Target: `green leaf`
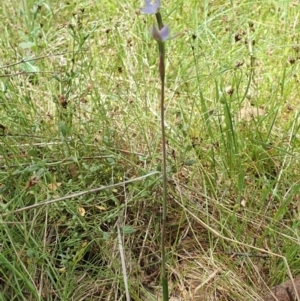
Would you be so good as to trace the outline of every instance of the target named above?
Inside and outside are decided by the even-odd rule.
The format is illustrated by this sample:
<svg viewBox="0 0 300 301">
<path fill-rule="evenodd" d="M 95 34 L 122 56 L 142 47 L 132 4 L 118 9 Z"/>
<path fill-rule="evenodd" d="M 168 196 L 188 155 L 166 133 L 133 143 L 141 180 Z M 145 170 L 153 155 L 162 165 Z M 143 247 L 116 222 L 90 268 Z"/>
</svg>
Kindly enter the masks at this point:
<svg viewBox="0 0 300 301">
<path fill-rule="evenodd" d="M 30 248 L 26 251 L 28 257 L 31 258 L 35 257 L 36 253 L 36 251 L 34 249 Z"/>
<path fill-rule="evenodd" d="M 103 232 L 103 238 L 104 240 L 108 240 L 110 237 L 110 236 L 109 232 Z"/>
<path fill-rule="evenodd" d="M 195 164 L 196 162 L 197 161 L 192 159 L 190 160 L 186 160 L 184 161 L 184 165 L 189 166 L 191 166 Z"/>
<path fill-rule="evenodd" d="M 31 42 L 21 42 L 20 44 L 19 42 L 19 47 L 23 49 L 27 49 L 31 48 L 35 46 L 35 43 Z"/>
<path fill-rule="evenodd" d="M 61 121 L 59 125 L 59 129 L 61 133 L 65 138 L 67 134 L 67 130 L 66 125 L 64 121 Z"/>
<path fill-rule="evenodd" d="M 38 157 L 39 155 L 39 154 L 36 149 L 31 149 L 28 151 L 28 155 L 32 157 Z"/>
<path fill-rule="evenodd" d="M 27 72 L 34 73 L 39 72 L 39 67 L 38 67 L 34 65 L 29 62 L 24 62 L 26 63 L 22 63 L 20 66 L 21 70 L 25 72 Z"/>
<path fill-rule="evenodd" d="M 135 230 L 137 229 L 132 228 L 134 227 L 128 226 L 124 226 L 122 230 L 124 234 L 131 234 L 137 231 Z"/>
</svg>

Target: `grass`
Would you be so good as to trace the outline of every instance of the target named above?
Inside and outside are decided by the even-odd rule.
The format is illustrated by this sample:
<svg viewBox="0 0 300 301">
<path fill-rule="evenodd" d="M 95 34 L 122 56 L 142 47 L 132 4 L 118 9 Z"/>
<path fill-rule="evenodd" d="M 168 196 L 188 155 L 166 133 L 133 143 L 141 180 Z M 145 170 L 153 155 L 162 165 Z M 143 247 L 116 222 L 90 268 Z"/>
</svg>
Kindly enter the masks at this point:
<svg viewBox="0 0 300 301">
<path fill-rule="evenodd" d="M 148 32 L 153 20 L 139 13 L 140 3 L 101 1 L 68 2 L 23 0 L 0 4 L 2 17 L 0 99 L 0 300 L 125 300 L 125 283 L 128 287 L 132 301 L 161 299 L 160 276 L 161 158 L 159 111 L 159 76 L 157 70 L 157 49 Z M 167 43 L 166 121 L 167 125 L 169 186 L 168 207 L 167 250 L 170 294 L 180 300 L 262 300 L 262 293 L 274 285 L 299 274 L 299 94 L 299 5 L 297 1 L 183 1 L 177 0 L 163 6 L 164 20 L 178 37 Z M 120 252 L 124 252 L 127 279 L 124 283 Z M 123 242 L 121 250 L 118 241 L 120 236 Z M 42 203 L 58 198 L 51 203 Z"/>
</svg>

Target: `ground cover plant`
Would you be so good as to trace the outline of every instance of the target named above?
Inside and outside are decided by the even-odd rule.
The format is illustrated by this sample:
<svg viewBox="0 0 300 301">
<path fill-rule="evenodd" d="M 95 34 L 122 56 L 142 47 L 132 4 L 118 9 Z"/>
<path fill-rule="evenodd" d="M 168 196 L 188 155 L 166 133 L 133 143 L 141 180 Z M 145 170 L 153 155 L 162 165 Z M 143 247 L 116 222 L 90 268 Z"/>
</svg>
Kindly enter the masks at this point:
<svg viewBox="0 0 300 301">
<path fill-rule="evenodd" d="M 162 193 L 161 176 L 162 169 L 159 100 L 160 86 L 157 68 L 157 46 L 149 31 L 156 18 L 140 14 L 142 2 L 122 1 L 12 1 L 0 3 L 2 33 L 0 41 L 0 300 L 125 300 L 130 296 L 131 300 L 161 300 L 160 271 L 160 255 Z M 171 31 L 166 51 L 165 116 L 166 122 L 168 189 L 167 203 L 168 209 L 165 247 L 170 300 L 262 300 L 269 288 L 299 275 L 299 190 L 299 66 L 300 54 L 299 1 L 179 1 L 162 2 L 162 13 Z"/>
</svg>

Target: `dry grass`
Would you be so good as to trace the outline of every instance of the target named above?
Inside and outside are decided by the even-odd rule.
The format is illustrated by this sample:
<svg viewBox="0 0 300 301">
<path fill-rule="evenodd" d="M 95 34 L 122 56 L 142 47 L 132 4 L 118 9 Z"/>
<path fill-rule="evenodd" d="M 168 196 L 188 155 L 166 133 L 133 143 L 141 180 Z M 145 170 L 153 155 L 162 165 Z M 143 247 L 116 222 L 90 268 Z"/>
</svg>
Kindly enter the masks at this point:
<svg viewBox="0 0 300 301">
<path fill-rule="evenodd" d="M 1 40 L 0 117 L 0 300 L 125 300 L 125 289 L 117 230 L 121 229 L 129 291 L 132 300 L 161 300 L 160 274 L 161 164 L 158 104 L 159 85 L 157 70 L 156 46 L 150 38 L 148 29 L 152 23 L 152 18 L 140 15 L 138 8 L 127 1 L 120 3 L 105 1 L 66 2 L 26 0 L 0 4 L 3 33 Z M 171 300 L 261 300 L 270 287 L 299 275 L 299 83 L 299 3 L 295 1 L 241 1 L 237 2 L 211 1 L 203 3 L 178 1 L 164 5 L 162 13 L 173 33 L 179 36 L 167 43 L 167 100 L 166 104 L 169 178 L 167 248 L 169 280 Z M 40 207 L 41 202 L 56 198 L 60 200 Z M 141 176 L 141 180 L 129 182 Z"/>
</svg>

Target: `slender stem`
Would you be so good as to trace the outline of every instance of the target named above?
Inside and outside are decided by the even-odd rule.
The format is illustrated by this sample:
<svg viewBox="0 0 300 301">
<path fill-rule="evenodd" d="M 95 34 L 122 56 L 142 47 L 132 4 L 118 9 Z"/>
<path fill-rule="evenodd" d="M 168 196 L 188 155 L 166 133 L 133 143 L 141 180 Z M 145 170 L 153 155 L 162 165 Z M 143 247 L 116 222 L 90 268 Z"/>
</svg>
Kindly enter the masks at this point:
<svg viewBox="0 0 300 301">
<path fill-rule="evenodd" d="M 166 228 L 167 206 L 167 186 L 166 149 L 165 124 L 164 108 L 164 104 L 165 96 L 164 97 L 165 89 L 165 46 L 164 42 L 158 42 L 159 54 L 159 71 L 161 82 L 161 102 L 160 106 L 161 112 L 161 123 L 162 145 L 162 155 L 163 187 L 162 212 L 161 237 L 161 255 L 162 259 L 161 266 L 161 276 L 163 292 L 163 301 L 169 301 L 168 282 L 166 268 L 165 240 L 166 234 Z M 163 24 L 161 15 L 159 12 L 156 15 L 159 31 L 163 28 Z"/>
<path fill-rule="evenodd" d="M 162 214 L 161 237 L 161 255 L 162 259 L 161 268 L 162 275 L 163 297 L 163 301 L 168 301 L 168 288 L 166 268 L 165 242 L 166 227 L 167 207 L 167 180 L 166 157 L 166 143 L 165 130 L 164 119 L 165 121 L 164 112 L 164 100 L 165 78 L 164 56 L 160 55 L 159 68 L 161 79 L 161 122 L 162 144 L 162 155 L 163 185 L 163 195 Z"/>
</svg>

